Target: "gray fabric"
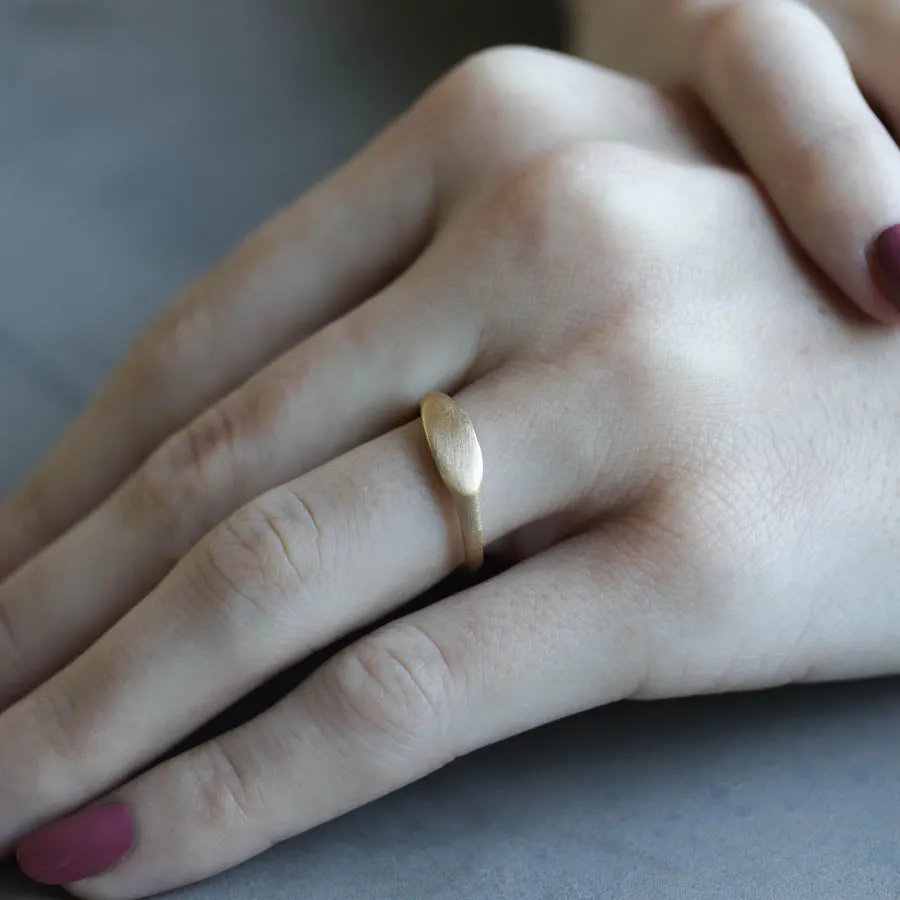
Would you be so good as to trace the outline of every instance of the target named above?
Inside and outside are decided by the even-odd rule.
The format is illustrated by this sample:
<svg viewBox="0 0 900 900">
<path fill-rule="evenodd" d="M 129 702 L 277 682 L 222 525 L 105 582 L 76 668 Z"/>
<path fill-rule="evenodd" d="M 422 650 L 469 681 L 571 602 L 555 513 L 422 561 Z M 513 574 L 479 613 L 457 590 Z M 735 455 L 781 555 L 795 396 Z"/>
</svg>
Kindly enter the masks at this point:
<svg viewBox="0 0 900 900">
<path fill-rule="evenodd" d="M 0 22 L 0 494 L 5 493 L 76 414 L 140 325 L 185 281 L 202 271 L 248 229 L 342 159 L 450 63 L 481 44 L 514 40 L 554 40 L 554 22 L 538 3 L 280 0 L 1 0 Z M 900 898 L 898 743 L 900 739 L 900 682 L 885 681 L 667 704 L 623 705 L 559 724 L 460 761 L 441 773 L 180 895 L 201 900 L 305 898 L 476 900 L 558 898 L 727 898 L 731 900 L 859 900 Z M 0 900 L 56 895 L 26 884 L 10 869 L 0 871 Z"/>
</svg>

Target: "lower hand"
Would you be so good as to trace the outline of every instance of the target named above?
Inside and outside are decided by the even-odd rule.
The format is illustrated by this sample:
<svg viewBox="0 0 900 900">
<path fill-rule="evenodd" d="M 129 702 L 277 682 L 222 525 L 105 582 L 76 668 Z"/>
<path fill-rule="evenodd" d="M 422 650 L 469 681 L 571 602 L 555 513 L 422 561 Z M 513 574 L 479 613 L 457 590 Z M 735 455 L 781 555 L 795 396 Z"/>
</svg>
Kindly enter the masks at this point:
<svg viewBox="0 0 900 900">
<path fill-rule="evenodd" d="M 506 49 L 481 56 L 456 71 L 351 164 L 269 224 L 171 309 L 139 343 L 85 417 L 0 519 L 9 575 L 0 597 L 0 844 L 8 845 L 90 801 L 92 809 L 27 837 L 19 851 L 25 872 L 91 898 L 134 898 L 208 876 L 426 774 L 460 755 L 548 721 L 605 703 L 880 674 L 900 669 L 900 570 L 898 337 L 848 316 L 839 298 L 787 243 L 750 178 L 721 164 L 700 120 L 650 89 L 551 54 Z M 484 523 L 487 541 L 502 545 L 516 563 L 502 574 L 371 632 L 328 661 L 291 694 L 250 723 L 135 776 L 142 768 L 233 701 L 312 652 L 383 617 L 451 572 L 461 559 L 456 525 L 415 417 L 420 397 L 434 389 L 456 395 L 473 420 L 485 454 Z"/>
</svg>

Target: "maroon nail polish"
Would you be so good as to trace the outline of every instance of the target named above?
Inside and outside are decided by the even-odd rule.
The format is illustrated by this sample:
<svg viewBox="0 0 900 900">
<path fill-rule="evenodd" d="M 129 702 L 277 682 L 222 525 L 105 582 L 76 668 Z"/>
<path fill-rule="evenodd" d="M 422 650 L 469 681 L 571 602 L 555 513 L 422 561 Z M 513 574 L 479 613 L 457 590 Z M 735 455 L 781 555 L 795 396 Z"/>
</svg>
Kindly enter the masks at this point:
<svg viewBox="0 0 900 900">
<path fill-rule="evenodd" d="M 874 278 L 878 286 L 895 307 L 900 308 L 900 223 L 886 229 L 872 242 L 870 253 L 870 263 Z"/>
<path fill-rule="evenodd" d="M 17 855 L 19 865 L 24 874 L 36 882 L 51 885 L 65 884 L 96 876 L 112 867 L 127 853 L 133 842 L 135 834 L 134 822 L 128 809 L 121 805 L 104 805 L 83 810 L 69 817 L 45 826 L 24 839 L 18 844 Z"/>
</svg>

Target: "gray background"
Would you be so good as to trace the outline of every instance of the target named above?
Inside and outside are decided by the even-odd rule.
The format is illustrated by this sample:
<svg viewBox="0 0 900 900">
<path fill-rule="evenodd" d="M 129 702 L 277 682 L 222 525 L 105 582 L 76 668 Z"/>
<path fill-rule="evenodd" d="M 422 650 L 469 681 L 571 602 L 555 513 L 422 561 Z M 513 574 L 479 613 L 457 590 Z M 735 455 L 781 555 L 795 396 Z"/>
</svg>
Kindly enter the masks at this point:
<svg viewBox="0 0 900 900">
<path fill-rule="evenodd" d="M 168 298 L 263 218 L 344 158 L 451 63 L 478 46 L 503 41 L 559 42 L 557 22 L 539 3 L 462 0 L 451 2 L 383 0 L 0 0 L 0 496 L 8 491 L 81 408 L 142 323 Z M 400 793 L 278 848 L 244 867 L 179 894 L 187 898 L 344 898 L 348 900 L 534 898 L 684 898 L 859 900 L 900 897 L 900 682 L 886 681 L 645 706 L 623 705 L 568 721 L 479 753 Z M 11 870 L 0 870 L 0 900 L 56 895 L 25 883 Z"/>
</svg>

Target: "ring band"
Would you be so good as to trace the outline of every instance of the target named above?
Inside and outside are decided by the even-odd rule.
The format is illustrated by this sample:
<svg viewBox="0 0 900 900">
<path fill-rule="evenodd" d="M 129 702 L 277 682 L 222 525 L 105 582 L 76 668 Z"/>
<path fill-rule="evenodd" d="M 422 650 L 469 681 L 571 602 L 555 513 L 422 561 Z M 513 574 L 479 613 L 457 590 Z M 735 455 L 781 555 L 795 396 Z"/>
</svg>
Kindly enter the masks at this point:
<svg viewBox="0 0 900 900">
<path fill-rule="evenodd" d="M 483 476 L 483 460 L 481 448 L 469 416 L 458 402 L 443 393 L 428 393 L 421 402 L 421 417 L 429 450 L 442 480 L 448 489 L 454 502 L 462 534 L 466 566 L 473 570 L 480 568 L 484 561 L 481 495 Z"/>
</svg>

